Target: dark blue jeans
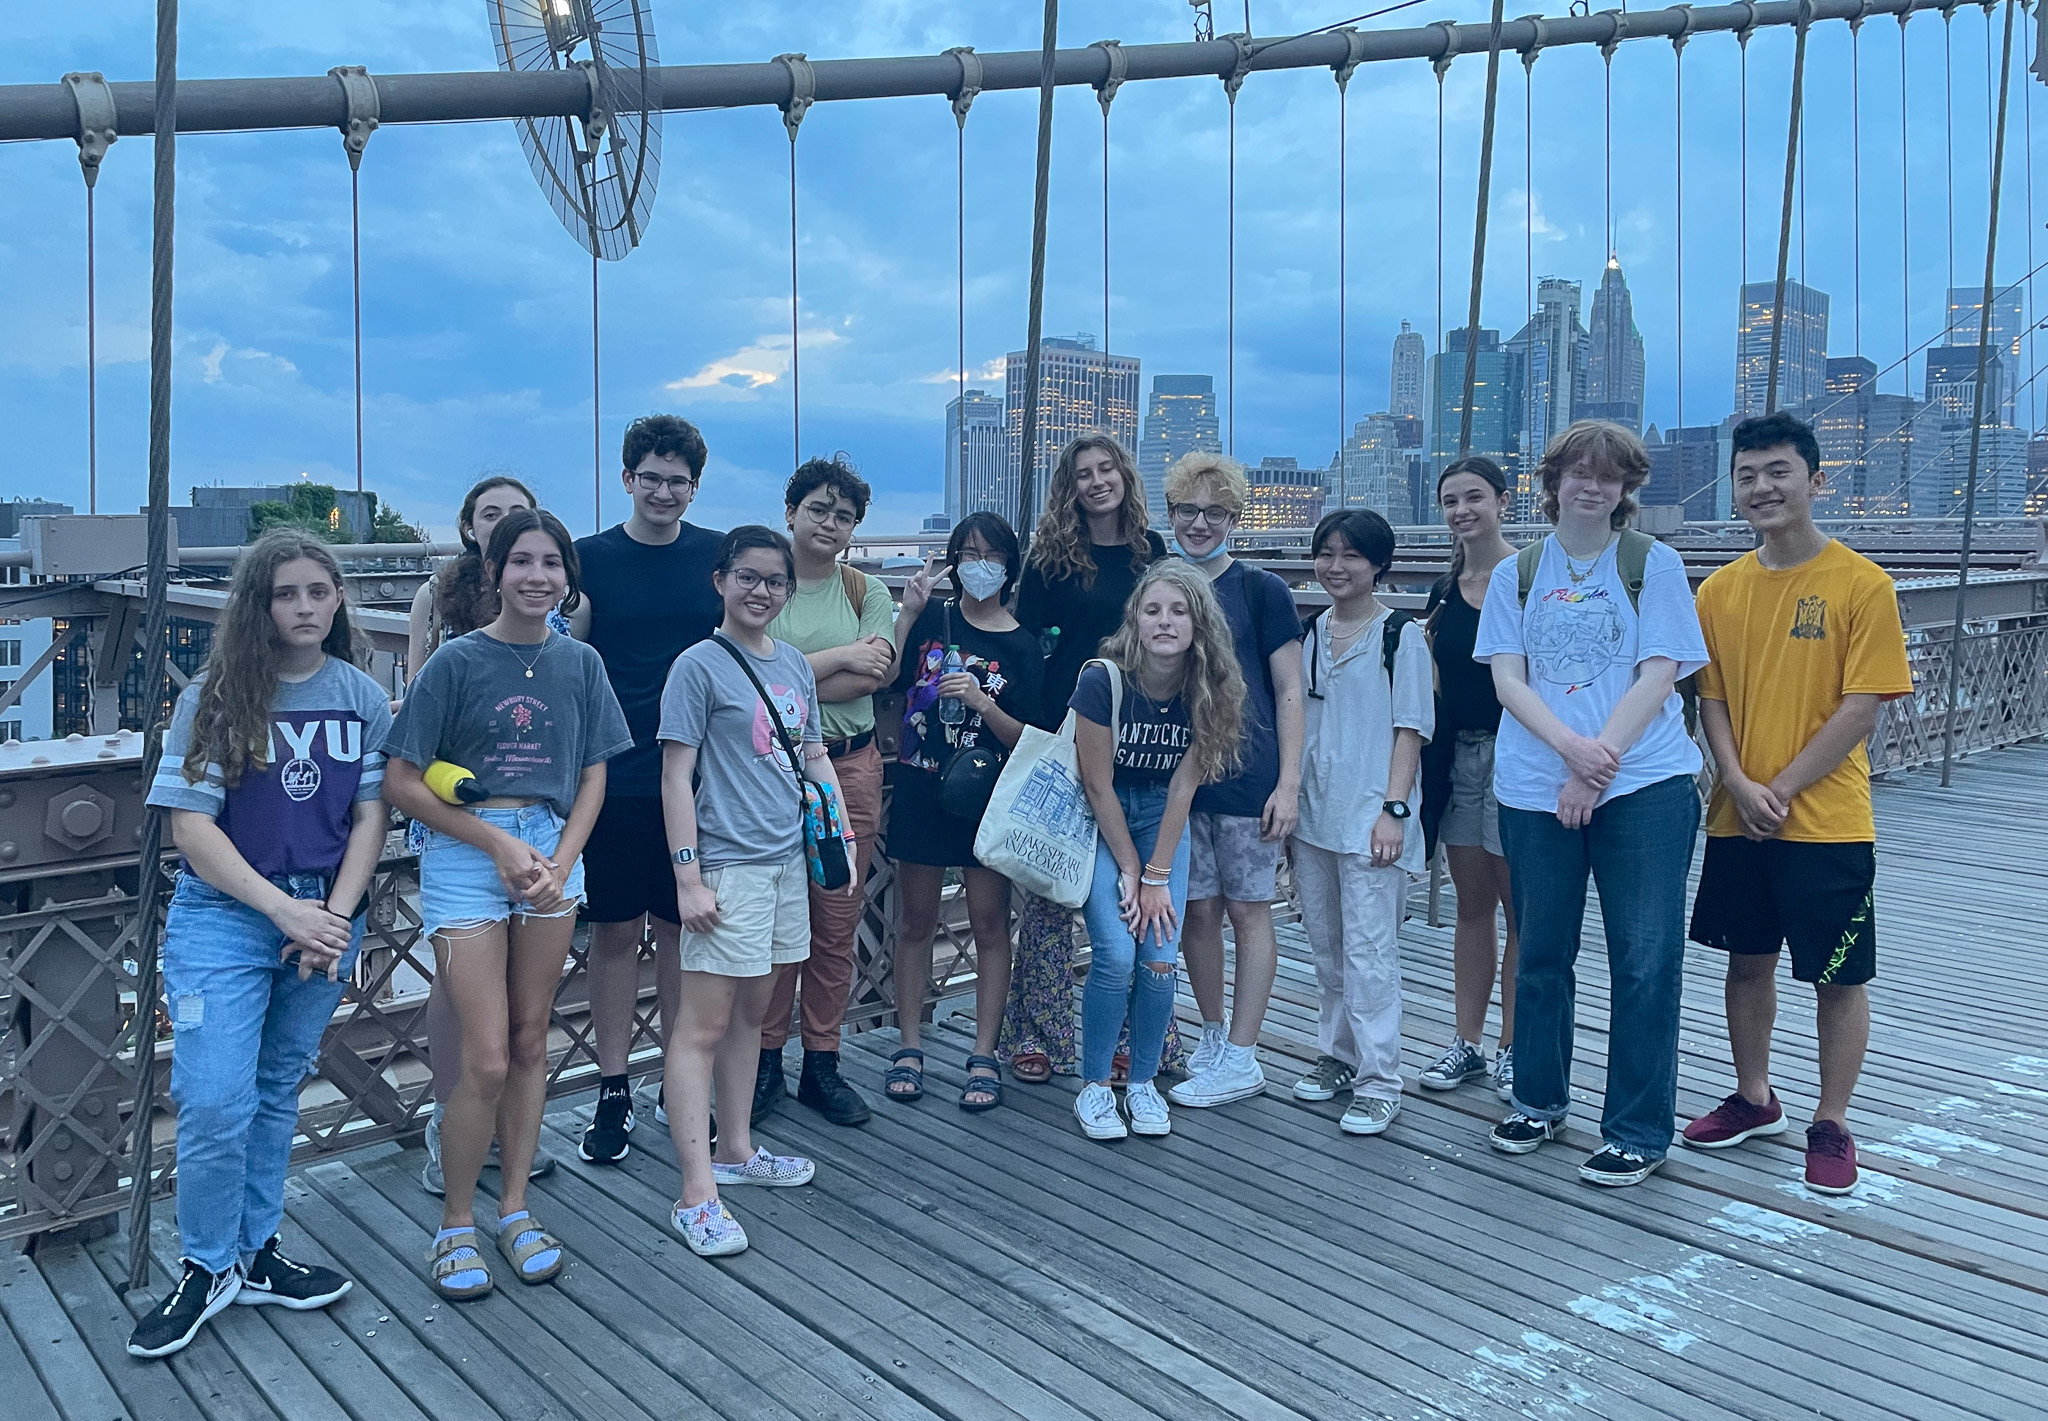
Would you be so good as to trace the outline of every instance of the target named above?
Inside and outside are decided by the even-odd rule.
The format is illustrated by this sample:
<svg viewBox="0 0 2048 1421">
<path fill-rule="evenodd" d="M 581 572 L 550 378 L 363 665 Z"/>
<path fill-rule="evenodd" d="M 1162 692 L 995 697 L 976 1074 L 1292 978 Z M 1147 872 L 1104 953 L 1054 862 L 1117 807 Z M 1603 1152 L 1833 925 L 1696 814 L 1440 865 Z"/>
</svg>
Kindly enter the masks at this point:
<svg viewBox="0 0 2048 1421">
<path fill-rule="evenodd" d="M 1514 1108 L 1537 1119 L 1562 1120 L 1568 1112 L 1575 1015 L 1575 965 L 1580 946 L 1589 870 L 1599 893 L 1612 987 L 1609 1059 L 1601 1132 L 1607 1144 L 1657 1159 L 1667 1154 L 1673 1133 L 1687 877 L 1701 814 L 1693 778 L 1675 775 L 1598 806 L 1585 828 L 1567 830 L 1555 814 L 1500 806 L 1501 837 L 1509 865 L 1520 947 L 1516 986 Z"/>
</svg>

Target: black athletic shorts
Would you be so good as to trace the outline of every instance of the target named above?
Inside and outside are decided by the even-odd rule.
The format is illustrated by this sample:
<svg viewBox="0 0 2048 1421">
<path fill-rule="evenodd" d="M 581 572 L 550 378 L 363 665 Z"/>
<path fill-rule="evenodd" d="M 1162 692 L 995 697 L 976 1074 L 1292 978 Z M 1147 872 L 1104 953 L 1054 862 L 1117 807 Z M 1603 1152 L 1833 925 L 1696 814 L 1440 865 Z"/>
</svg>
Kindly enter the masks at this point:
<svg viewBox="0 0 2048 1421">
<path fill-rule="evenodd" d="M 674 871 L 671 866 L 661 800 L 658 796 L 607 796 L 583 852 L 586 901 L 583 916 L 588 921 L 602 923 L 635 921 L 650 913 L 667 923 L 679 923 Z"/>
<path fill-rule="evenodd" d="M 1873 905 L 1874 843 L 1866 842 L 1755 841 L 1737 836 L 1708 838 L 1689 934 L 1693 942 L 1739 954 L 1774 954 L 1789 942 L 1795 980 L 1816 984 L 1857 985 L 1874 978 L 1876 946 Z"/>
</svg>

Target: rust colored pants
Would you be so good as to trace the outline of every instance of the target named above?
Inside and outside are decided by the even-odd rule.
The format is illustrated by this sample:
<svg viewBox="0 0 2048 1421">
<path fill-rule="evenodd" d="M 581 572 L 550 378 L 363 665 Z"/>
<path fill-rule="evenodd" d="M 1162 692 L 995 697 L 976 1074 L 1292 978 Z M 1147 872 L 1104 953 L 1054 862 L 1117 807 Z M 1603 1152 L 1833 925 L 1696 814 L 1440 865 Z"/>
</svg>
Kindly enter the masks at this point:
<svg viewBox="0 0 2048 1421">
<path fill-rule="evenodd" d="M 848 821 L 856 840 L 855 881 L 864 887 L 856 896 L 810 887 L 811 954 L 806 961 L 781 971 L 762 1031 L 762 1049 L 779 1051 L 788 1039 L 800 1003 L 802 1044 L 806 1050 L 838 1052 L 842 1025 L 856 973 L 857 929 L 866 907 L 865 882 L 879 832 L 882 786 L 882 759 L 872 740 L 865 748 L 834 761 Z"/>
</svg>

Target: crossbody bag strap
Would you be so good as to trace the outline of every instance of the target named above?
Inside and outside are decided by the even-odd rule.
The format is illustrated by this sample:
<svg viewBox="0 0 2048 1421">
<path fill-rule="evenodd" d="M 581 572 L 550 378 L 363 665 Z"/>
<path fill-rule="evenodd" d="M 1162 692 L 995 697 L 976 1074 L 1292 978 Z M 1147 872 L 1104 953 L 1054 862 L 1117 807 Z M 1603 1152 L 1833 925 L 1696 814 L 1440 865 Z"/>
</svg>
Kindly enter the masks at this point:
<svg viewBox="0 0 2048 1421">
<path fill-rule="evenodd" d="M 744 652 L 722 634 L 714 631 L 712 639 L 727 651 L 741 668 L 755 688 L 779 739 L 795 768 L 796 787 L 800 811 L 807 808 L 802 784 L 807 777 L 802 768 L 803 763 L 799 748 L 784 725 L 765 685 Z"/>
</svg>

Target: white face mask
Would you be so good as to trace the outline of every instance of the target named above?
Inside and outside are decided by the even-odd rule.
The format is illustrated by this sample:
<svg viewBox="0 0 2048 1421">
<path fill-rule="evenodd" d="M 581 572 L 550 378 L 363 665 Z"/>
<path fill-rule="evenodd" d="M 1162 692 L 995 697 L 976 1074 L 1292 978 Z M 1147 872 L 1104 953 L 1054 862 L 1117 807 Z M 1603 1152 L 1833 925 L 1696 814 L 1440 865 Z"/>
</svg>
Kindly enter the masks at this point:
<svg viewBox="0 0 2048 1421">
<path fill-rule="evenodd" d="M 1005 563 L 978 559 L 962 561 L 956 567 L 956 579 L 967 596 L 976 600 L 985 600 L 996 595 L 1002 588 L 1007 578 L 1007 569 Z"/>
<path fill-rule="evenodd" d="M 1176 535 L 1175 542 L 1176 549 L 1182 557 L 1198 566 L 1204 566 L 1228 554 L 1228 537 L 1220 539 L 1215 546 L 1205 553 L 1196 553 L 1188 549 Z"/>
</svg>

